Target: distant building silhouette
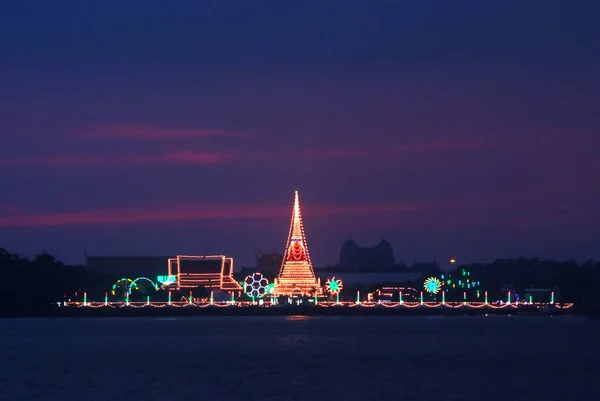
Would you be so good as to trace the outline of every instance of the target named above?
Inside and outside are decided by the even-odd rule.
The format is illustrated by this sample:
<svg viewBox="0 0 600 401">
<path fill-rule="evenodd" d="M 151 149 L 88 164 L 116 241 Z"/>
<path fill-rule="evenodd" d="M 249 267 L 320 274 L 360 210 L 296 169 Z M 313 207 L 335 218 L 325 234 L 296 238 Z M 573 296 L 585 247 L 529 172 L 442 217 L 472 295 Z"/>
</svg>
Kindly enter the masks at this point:
<svg viewBox="0 0 600 401">
<path fill-rule="evenodd" d="M 90 270 L 100 273 L 118 277 L 134 278 L 144 276 L 154 279 L 160 275 L 165 275 L 168 267 L 167 262 L 170 256 L 86 256 L 86 267 Z"/>
<path fill-rule="evenodd" d="M 379 244 L 371 248 L 366 248 L 358 246 L 353 240 L 349 239 L 343 245 L 340 254 L 339 267 L 345 269 L 355 271 L 366 271 L 389 270 L 394 268 L 396 263 L 391 245 L 388 241 L 382 239 Z"/>
</svg>

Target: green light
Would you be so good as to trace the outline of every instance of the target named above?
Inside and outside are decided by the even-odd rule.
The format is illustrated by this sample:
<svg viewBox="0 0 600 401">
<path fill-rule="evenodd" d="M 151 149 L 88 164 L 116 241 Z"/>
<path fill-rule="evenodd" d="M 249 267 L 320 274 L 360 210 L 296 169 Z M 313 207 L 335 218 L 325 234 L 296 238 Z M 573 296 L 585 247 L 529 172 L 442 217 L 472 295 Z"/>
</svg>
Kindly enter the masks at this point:
<svg viewBox="0 0 600 401">
<path fill-rule="evenodd" d="M 329 284 L 330 291 L 333 293 L 338 292 L 341 290 L 340 287 L 340 282 L 337 280 L 331 280 Z"/>
</svg>

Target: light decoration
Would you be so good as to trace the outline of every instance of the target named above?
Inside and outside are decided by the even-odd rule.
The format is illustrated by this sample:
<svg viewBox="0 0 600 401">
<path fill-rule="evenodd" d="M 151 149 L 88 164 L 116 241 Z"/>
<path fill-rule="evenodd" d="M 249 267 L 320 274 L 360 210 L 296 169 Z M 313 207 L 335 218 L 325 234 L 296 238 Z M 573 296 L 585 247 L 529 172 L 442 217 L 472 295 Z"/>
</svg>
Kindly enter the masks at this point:
<svg viewBox="0 0 600 401">
<path fill-rule="evenodd" d="M 438 294 L 442 287 L 442 283 L 441 282 L 438 278 L 434 277 L 431 277 L 426 279 L 424 283 L 424 290 L 431 294 Z"/>
<path fill-rule="evenodd" d="M 84 306 L 87 306 L 87 294 L 85 291 L 83 294 L 83 298 Z"/>
<path fill-rule="evenodd" d="M 233 277 L 234 263 L 233 258 L 223 255 L 210 255 L 206 256 L 188 255 L 179 255 L 174 258 L 168 258 L 168 276 L 176 276 L 177 289 L 188 288 L 196 288 L 201 286 L 208 289 L 217 289 L 226 292 L 243 290 Z M 185 271 L 188 269 L 182 269 L 182 262 L 187 261 L 213 261 L 220 262 L 220 267 L 213 269 L 207 269 L 208 265 L 202 267 L 209 271 Z"/>
<path fill-rule="evenodd" d="M 568 310 L 574 307 L 574 303 L 559 303 L 551 304 L 548 302 L 534 302 L 531 306 L 527 303 L 515 303 L 511 304 L 499 302 L 500 304 L 479 302 L 463 302 L 453 301 L 444 303 L 438 302 L 423 302 L 423 305 L 418 301 L 398 302 L 360 301 L 360 292 L 357 292 L 357 300 L 341 302 L 321 301 L 313 307 L 319 308 L 324 307 L 335 307 L 354 308 L 352 307 L 413 309 L 422 307 L 427 308 L 441 308 L 458 309 L 462 308 L 473 309 L 484 309 L 492 311 L 503 309 L 517 309 L 525 307 L 527 308 L 546 309 L 551 307 L 557 310 Z M 136 301 L 130 302 L 128 297 L 123 301 L 108 302 L 107 298 L 102 302 L 87 301 L 86 303 L 80 301 L 74 302 L 69 301 L 63 304 L 67 307 L 86 307 L 94 309 L 99 308 L 117 308 L 130 307 L 135 309 L 147 307 L 158 308 L 174 307 L 172 308 L 193 307 L 202 308 L 214 306 L 215 307 L 249 307 L 257 304 L 250 302 L 237 302 L 233 304 L 228 301 L 202 300 L 196 300 L 190 295 L 189 299 L 184 298 L 178 302 L 171 302 L 169 297 L 169 302 L 151 302 L 149 298 L 144 301 Z M 264 307 L 269 307 L 270 304 L 258 303 Z"/>
<path fill-rule="evenodd" d="M 335 277 L 331 277 L 333 278 L 327 280 L 325 284 L 325 289 L 330 295 L 334 295 L 339 296 L 340 293 L 343 288 L 343 283 L 341 279 L 336 279 Z"/>
<path fill-rule="evenodd" d="M 249 275 L 244 279 L 244 293 L 248 296 L 252 298 L 261 298 L 268 294 L 267 288 L 269 285 L 268 279 L 264 277 L 261 273 L 257 272 Z"/>
<path fill-rule="evenodd" d="M 143 281 L 148 282 L 153 289 L 155 290 L 159 290 L 159 286 L 152 280 L 146 277 L 139 277 L 133 280 L 132 280 L 130 284 L 129 283 L 128 292 L 131 294 L 133 290 L 138 291 L 140 290 L 140 285 L 139 287 L 138 282 Z"/>
<path fill-rule="evenodd" d="M 275 280 L 275 291 L 276 295 L 302 295 L 309 294 L 318 295 L 322 293 L 322 289 L 320 284 L 320 280 L 316 278 L 312 265 L 306 241 L 302 218 L 300 208 L 298 191 L 295 191 L 295 197 L 293 210 L 287 242 L 281 268 L 278 276 Z"/>
<path fill-rule="evenodd" d="M 551 292 L 551 297 L 550 304 L 554 304 L 554 291 Z"/>
<path fill-rule="evenodd" d="M 176 283 L 177 279 L 177 276 L 173 275 L 160 275 L 158 276 L 157 277 L 157 282 L 161 284 L 161 286 L 169 286 L 172 284 Z"/>
<path fill-rule="evenodd" d="M 130 291 L 131 285 L 133 282 L 133 280 L 129 278 L 120 278 L 112 287 L 111 294 L 114 296 L 128 294 Z"/>
<path fill-rule="evenodd" d="M 463 289 L 474 289 L 482 287 L 480 281 L 475 281 L 471 279 L 471 272 L 464 268 L 462 268 L 456 272 L 449 273 L 447 277 L 441 276 L 443 281 L 442 286 L 455 289 L 456 288 Z"/>
</svg>

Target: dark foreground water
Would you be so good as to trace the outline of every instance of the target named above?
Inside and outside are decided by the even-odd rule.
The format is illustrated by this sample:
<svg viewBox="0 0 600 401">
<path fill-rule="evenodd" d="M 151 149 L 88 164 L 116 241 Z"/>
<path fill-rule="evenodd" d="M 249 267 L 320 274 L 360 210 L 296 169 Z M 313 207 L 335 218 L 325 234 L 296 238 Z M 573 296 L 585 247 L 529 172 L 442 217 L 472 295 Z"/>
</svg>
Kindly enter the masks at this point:
<svg viewBox="0 0 600 401">
<path fill-rule="evenodd" d="M 482 316 L 478 317 L 387 317 L 336 318 L 276 317 L 112 319 L 46 319 L 0 320 L 0 400 L 146 401 L 161 400 L 207 401 L 212 400 L 423 400 L 496 400 L 599 401 L 600 395 L 600 322 L 577 317 L 548 317 Z"/>
</svg>

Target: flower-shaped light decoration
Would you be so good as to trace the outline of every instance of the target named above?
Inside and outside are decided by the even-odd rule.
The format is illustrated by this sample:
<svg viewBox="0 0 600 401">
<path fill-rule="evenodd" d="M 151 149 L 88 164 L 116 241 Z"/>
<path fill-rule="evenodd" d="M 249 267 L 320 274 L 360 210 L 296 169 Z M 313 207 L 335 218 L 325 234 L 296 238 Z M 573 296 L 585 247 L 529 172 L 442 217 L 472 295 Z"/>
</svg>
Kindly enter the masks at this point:
<svg viewBox="0 0 600 401">
<path fill-rule="evenodd" d="M 424 287 L 425 291 L 431 294 L 436 294 L 441 290 L 442 284 L 440 280 L 438 278 L 434 277 L 429 277 L 431 278 L 426 279 L 424 283 Z"/>
<path fill-rule="evenodd" d="M 336 279 L 335 277 L 331 277 L 333 278 L 327 280 L 325 286 L 326 291 L 330 294 L 332 295 L 336 295 L 340 293 L 343 288 L 343 283 L 341 279 Z"/>
</svg>

